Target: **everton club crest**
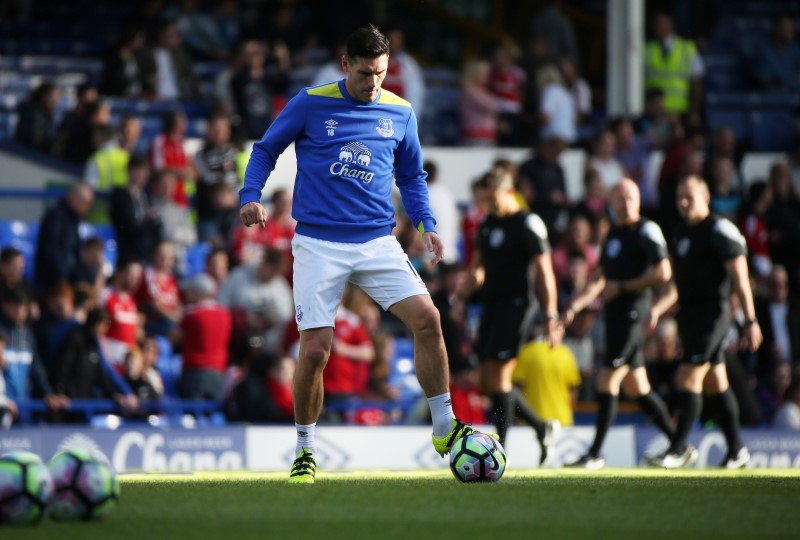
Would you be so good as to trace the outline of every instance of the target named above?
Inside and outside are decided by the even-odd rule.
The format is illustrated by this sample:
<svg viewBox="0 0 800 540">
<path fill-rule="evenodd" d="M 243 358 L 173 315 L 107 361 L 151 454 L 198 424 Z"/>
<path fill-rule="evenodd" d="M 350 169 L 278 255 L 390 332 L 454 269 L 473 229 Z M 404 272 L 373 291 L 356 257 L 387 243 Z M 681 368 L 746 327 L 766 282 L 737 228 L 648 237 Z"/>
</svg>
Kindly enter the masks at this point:
<svg viewBox="0 0 800 540">
<path fill-rule="evenodd" d="M 378 120 L 378 124 L 376 127 L 376 131 L 381 135 L 385 137 L 391 137 L 395 132 L 393 128 L 391 119 L 384 119 L 382 118 Z"/>
</svg>

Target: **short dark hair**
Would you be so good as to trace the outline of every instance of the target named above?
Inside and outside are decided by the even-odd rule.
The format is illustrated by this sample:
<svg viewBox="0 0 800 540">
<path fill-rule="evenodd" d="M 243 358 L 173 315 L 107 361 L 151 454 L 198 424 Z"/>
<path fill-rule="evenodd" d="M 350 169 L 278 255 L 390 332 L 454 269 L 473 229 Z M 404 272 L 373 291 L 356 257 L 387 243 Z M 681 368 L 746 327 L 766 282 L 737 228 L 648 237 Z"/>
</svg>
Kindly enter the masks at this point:
<svg viewBox="0 0 800 540">
<path fill-rule="evenodd" d="M 375 58 L 389 53 L 389 42 L 385 35 L 375 26 L 371 24 L 369 26 L 357 29 L 347 38 L 346 45 L 348 58 L 353 59 L 357 57 L 366 58 Z"/>
<path fill-rule="evenodd" d="M 19 256 L 23 256 L 23 253 L 18 249 L 12 246 L 5 246 L 0 251 L 0 263 L 7 263 Z"/>
</svg>

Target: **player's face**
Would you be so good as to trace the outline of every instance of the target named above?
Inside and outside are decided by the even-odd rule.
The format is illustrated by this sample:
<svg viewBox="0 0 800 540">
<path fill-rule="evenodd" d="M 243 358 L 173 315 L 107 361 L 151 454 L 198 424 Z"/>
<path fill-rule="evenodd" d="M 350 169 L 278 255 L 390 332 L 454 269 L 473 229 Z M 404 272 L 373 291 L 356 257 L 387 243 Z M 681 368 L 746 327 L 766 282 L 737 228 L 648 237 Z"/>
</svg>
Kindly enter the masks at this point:
<svg viewBox="0 0 800 540">
<path fill-rule="evenodd" d="M 628 184 L 624 184 L 616 187 L 612 192 L 611 197 L 611 203 L 614 209 L 618 223 L 633 223 L 639 220 L 640 206 L 639 194 L 637 188 Z"/>
<path fill-rule="evenodd" d="M 346 55 L 343 57 L 342 64 L 344 69 L 347 73 L 346 88 L 349 94 L 354 98 L 360 101 L 367 102 L 373 102 L 377 97 L 383 81 L 386 75 L 388 64 L 388 54 L 383 55 L 375 58 L 364 58 L 360 57 L 350 58 Z"/>
<path fill-rule="evenodd" d="M 677 202 L 678 212 L 684 220 L 690 223 L 694 223 L 702 220 L 708 215 L 709 209 L 709 201 L 707 192 L 704 190 L 702 185 L 694 181 L 690 180 L 679 184 L 677 191 Z"/>
</svg>

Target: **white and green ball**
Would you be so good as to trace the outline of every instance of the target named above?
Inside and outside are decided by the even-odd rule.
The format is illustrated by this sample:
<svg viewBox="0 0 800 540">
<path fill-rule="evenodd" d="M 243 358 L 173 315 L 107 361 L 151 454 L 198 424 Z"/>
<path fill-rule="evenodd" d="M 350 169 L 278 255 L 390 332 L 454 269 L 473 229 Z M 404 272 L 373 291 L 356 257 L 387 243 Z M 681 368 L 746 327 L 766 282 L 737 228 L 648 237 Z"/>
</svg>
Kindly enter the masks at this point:
<svg viewBox="0 0 800 540">
<path fill-rule="evenodd" d="M 457 440 L 453 446 L 450 456 L 450 467 L 454 476 L 461 482 L 495 482 L 501 478 L 506 468 L 506 458 L 504 450 L 497 440 L 483 433 L 475 432 Z"/>
<path fill-rule="evenodd" d="M 16 451 L 0 456 L 0 524 L 13 524 L 17 525 L 38 523 L 46 514 L 48 505 L 52 497 L 54 490 L 53 482 L 47 466 L 37 455 L 26 451 Z"/>
<path fill-rule="evenodd" d="M 104 457 L 95 455 L 82 449 L 70 449 L 56 454 L 49 462 L 49 467 L 53 480 L 55 489 L 50 512 L 55 520 L 87 520 L 105 517 L 117 505 L 120 494 L 120 486 L 119 481 L 112 467 Z"/>
</svg>

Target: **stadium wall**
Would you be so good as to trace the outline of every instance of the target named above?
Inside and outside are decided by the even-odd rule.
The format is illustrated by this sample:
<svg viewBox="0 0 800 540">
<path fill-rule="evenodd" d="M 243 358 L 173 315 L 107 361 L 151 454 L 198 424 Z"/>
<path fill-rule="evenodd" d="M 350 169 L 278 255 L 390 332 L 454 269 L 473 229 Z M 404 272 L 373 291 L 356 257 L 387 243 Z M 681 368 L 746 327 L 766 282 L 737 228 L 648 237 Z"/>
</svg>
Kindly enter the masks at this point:
<svg viewBox="0 0 800 540">
<path fill-rule="evenodd" d="M 80 447 L 104 453 L 119 472 L 148 471 L 241 470 L 288 470 L 294 457 L 294 426 L 231 426 L 214 428 L 170 429 L 123 427 L 116 430 L 59 427 L 17 428 L 0 432 L 0 454 L 14 450 L 28 450 L 48 459 L 60 449 Z M 362 427 L 342 426 L 326 426 L 317 433 L 317 460 L 320 468 L 327 470 L 406 470 L 447 468 L 448 460 L 435 453 L 430 443 L 430 428 L 421 426 Z M 604 446 L 604 455 L 610 467 L 634 467 L 644 465 L 644 455 L 656 453 L 666 448 L 667 441 L 656 429 L 620 426 L 611 429 Z M 743 438 L 752 455 L 751 466 L 759 468 L 800 468 L 800 432 L 744 429 Z M 509 432 L 506 446 L 511 467 L 525 469 L 538 467 L 539 448 L 529 428 L 514 427 Z M 582 455 L 591 443 L 594 431 L 591 427 L 576 427 L 563 430 L 556 444 L 557 461 L 568 462 Z M 722 461 L 725 449 L 724 436 L 719 432 L 694 430 L 689 441 L 699 449 L 699 467 L 713 467 Z"/>
</svg>

